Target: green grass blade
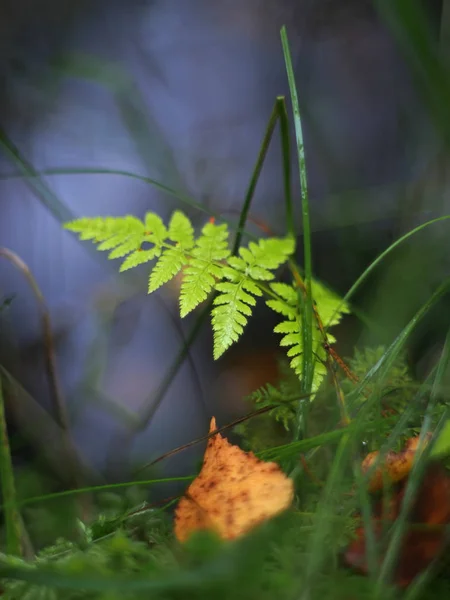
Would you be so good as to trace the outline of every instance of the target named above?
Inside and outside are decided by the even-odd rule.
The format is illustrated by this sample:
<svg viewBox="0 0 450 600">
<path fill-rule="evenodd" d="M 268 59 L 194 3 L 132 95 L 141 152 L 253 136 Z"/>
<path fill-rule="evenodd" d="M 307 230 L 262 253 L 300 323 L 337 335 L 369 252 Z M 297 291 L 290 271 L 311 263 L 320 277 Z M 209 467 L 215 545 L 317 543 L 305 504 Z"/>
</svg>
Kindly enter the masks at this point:
<svg viewBox="0 0 450 600">
<path fill-rule="evenodd" d="M 28 186 L 31 190 L 48 210 L 61 222 L 69 221 L 75 218 L 73 214 L 59 199 L 47 184 L 42 180 L 40 175 L 34 168 L 32 164 L 28 162 L 17 147 L 12 142 L 4 130 L 0 126 L 0 150 L 16 166 L 21 174 L 19 177 L 24 178 Z"/>
<path fill-rule="evenodd" d="M 184 476 L 180 477 L 162 478 L 157 479 L 139 480 L 124 482 L 84 487 L 76 489 L 72 489 L 25 498 L 17 503 L 20 506 L 26 506 L 38 503 L 49 501 L 60 498 L 74 496 L 82 494 L 102 492 L 111 490 L 122 489 L 137 486 L 150 486 L 165 483 L 188 481 L 194 480 L 194 476 Z"/>
<path fill-rule="evenodd" d="M 312 340 L 313 317 L 311 289 L 312 269 L 311 234 L 309 211 L 308 189 L 305 156 L 302 127 L 297 92 L 286 29 L 283 25 L 281 32 L 281 37 L 293 111 L 300 178 L 301 192 L 302 219 L 304 250 L 304 261 L 305 283 L 307 294 L 305 305 L 303 336 L 303 366 L 302 389 L 303 393 L 310 393 L 312 385 L 314 366 Z M 296 434 L 297 438 L 300 432 L 302 417 L 302 412 L 300 407 Z"/>
<path fill-rule="evenodd" d="M 370 370 L 365 377 L 352 393 L 351 396 L 357 396 L 362 393 L 363 389 L 377 376 L 377 382 L 380 383 L 386 378 L 388 373 L 412 332 L 421 320 L 433 306 L 450 289 L 450 278 L 447 278 L 436 290 L 428 300 L 416 313 L 392 343 L 383 355 L 378 361 Z"/>
<path fill-rule="evenodd" d="M 2 494 L 4 499 L 4 506 L 3 504 L 6 533 L 6 552 L 9 554 L 19 556 L 21 555 L 21 521 L 20 514 L 18 510 L 13 466 L 9 443 L 5 412 L 5 408 L 2 381 L 0 376 L 0 477 Z"/>
<path fill-rule="evenodd" d="M 411 230 L 399 238 L 385 250 L 370 264 L 358 278 L 343 298 L 341 303 L 336 312 L 337 313 L 341 306 L 350 301 L 354 294 L 361 285 L 382 261 L 394 250 L 404 242 L 408 240 L 412 236 L 429 226 L 442 221 L 450 219 L 450 215 L 445 215 L 425 222 Z"/>
<path fill-rule="evenodd" d="M 280 96 L 276 101 L 280 124 L 280 132 L 282 156 L 284 190 L 286 213 L 286 221 L 288 233 L 293 237 L 295 237 L 295 226 L 293 208 L 291 177 L 291 154 L 290 145 L 289 126 L 285 98 Z"/>
<path fill-rule="evenodd" d="M 25 179 L 33 180 L 42 176 L 85 175 L 112 175 L 134 179 L 150 185 L 159 191 L 198 211 L 223 223 L 227 223 L 230 229 L 236 229 L 234 223 L 217 212 L 211 210 L 191 197 L 164 184 L 152 178 L 125 170 L 117 169 L 112 169 L 105 167 L 82 167 L 49 168 L 22 174 L 0 174 L 0 180 Z M 75 219 L 75 215 L 71 213 L 69 218 L 62 218 L 62 214 L 69 214 L 61 209 L 63 212 L 54 211 L 53 214 L 61 223 Z M 241 233 L 252 239 L 259 239 L 254 235 L 245 229 L 241 229 Z M 127 273 L 122 273 L 121 277 L 127 276 Z"/>
<path fill-rule="evenodd" d="M 247 190 L 242 208 L 240 214 L 235 240 L 233 246 L 232 253 L 237 255 L 241 242 L 242 236 L 245 230 L 245 226 L 248 216 L 250 208 L 254 195 L 257 183 L 259 179 L 270 144 L 273 134 L 276 125 L 279 117 L 278 108 L 278 103 L 276 102 L 269 119 L 263 139 Z"/>
</svg>

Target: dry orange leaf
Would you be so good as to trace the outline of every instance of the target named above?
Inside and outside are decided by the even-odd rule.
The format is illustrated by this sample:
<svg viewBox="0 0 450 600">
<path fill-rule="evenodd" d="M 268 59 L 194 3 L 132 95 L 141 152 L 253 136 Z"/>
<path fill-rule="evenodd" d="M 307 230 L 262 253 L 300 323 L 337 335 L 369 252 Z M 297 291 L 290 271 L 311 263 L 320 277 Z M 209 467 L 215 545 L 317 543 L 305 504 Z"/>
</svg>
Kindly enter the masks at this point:
<svg viewBox="0 0 450 600">
<path fill-rule="evenodd" d="M 388 452 L 385 457 L 383 465 L 377 467 L 369 482 L 368 489 L 372 492 L 382 489 L 385 481 L 396 483 L 405 478 L 410 472 L 418 448 L 419 440 L 419 436 L 408 439 L 405 449 L 401 452 Z M 362 469 L 363 473 L 367 473 L 374 463 L 380 453 L 377 451 L 371 453 L 366 456 L 362 464 Z M 428 442 L 426 438 L 422 447 L 422 450 Z"/>
<path fill-rule="evenodd" d="M 428 466 L 423 480 L 415 497 L 408 519 L 409 525 L 406 530 L 400 549 L 394 574 L 394 582 L 401 587 L 406 587 L 435 560 L 441 557 L 448 545 L 446 526 L 450 521 L 450 478 L 445 468 L 439 462 Z M 377 499 L 373 508 L 372 528 L 376 541 L 380 546 L 380 562 L 384 555 L 390 536 L 386 538 L 386 524 L 383 519 L 394 522 L 399 516 L 408 479 L 407 477 L 395 487 L 387 512 L 383 499 Z M 368 569 L 366 552 L 367 542 L 364 527 L 357 527 L 356 537 L 345 550 L 344 559 L 347 564 L 360 573 L 367 575 Z M 420 525 L 419 529 L 413 526 Z"/>
<path fill-rule="evenodd" d="M 293 481 L 284 474 L 276 463 L 260 461 L 252 452 L 247 453 L 229 442 L 218 433 L 208 441 L 201 472 L 189 487 L 185 495 L 180 501 L 175 512 L 175 534 L 179 541 L 184 542 L 194 530 L 211 529 L 224 539 L 230 540 L 243 535 L 255 526 L 288 508 L 293 500 L 294 490 Z M 216 430 L 216 420 L 212 418 L 210 426 L 210 433 Z"/>
</svg>

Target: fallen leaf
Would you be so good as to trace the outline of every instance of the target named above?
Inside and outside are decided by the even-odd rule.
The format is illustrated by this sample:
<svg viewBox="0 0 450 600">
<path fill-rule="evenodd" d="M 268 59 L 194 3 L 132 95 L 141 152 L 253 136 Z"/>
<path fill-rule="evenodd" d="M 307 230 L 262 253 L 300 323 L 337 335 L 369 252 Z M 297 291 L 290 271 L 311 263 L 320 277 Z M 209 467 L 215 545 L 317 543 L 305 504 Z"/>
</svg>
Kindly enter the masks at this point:
<svg viewBox="0 0 450 600">
<path fill-rule="evenodd" d="M 447 546 L 446 526 L 450 521 L 450 476 L 440 463 L 434 461 L 427 468 L 423 479 L 414 499 L 408 518 L 408 523 L 399 553 L 394 575 L 394 582 L 401 588 L 407 587 L 415 577 L 427 568 L 432 562 L 440 557 Z M 379 556 L 384 558 L 391 536 L 386 534 L 400 513 L 410 470 L 417 450 L 419 438 L 412 438 L 408 441 L 405 451 L 398 453 L 389 453 L 384 468 L 389 483 L 397 483 L 393 490 L 389 499 L 376 497 L 373 504 L 372 519 L 371 524 Z M 362 574 L 368 574 L 365 527 L 358 527 L 355 532 L 355 540 L 350 543 L 345 552 L 344 559 L 346 564 Z M 383 485 L 382 476 L 377 472 L 369 484 L 371 491 L 376 491 Z M 363 467 L 366 471 L 373 463 L 378 453 L 373 453 L 364 460 Z"/>
<path fill-rule="evenodd" d="M 190 485 L 185 495 L 180 501 L 175 512 L 175 534 L 179 541 L 183 542 L 195 531 L 203 529 L 213 529 L 221 538 L 230 540 L 242 536 L 255 526 L 288 508 L 292 502 L 294 493 L 293 481 L 284 474 L 276 463 L 260 461 L 252 452 L 245 452 L 224 438 L 219 433 L 208 440 L 201 471 L 198 476 Z M 210 433 L 216 430 L 216 422 L 214 417 L 210 425 Z"/>
<path fill-rule="evenodd" d="M 372 492 L 382 489 L 385 482 L 396 483 L 405 478 L 411 470 L 418 447 L 420 436 L 408 439 L 405 449 L 400 452 L 389 452 L 386 454 L 382 465 L 377 467 L 370 480 L 368 486 L 369 491 Z M 363 473 L 367 473 L 375 462 L 379 455 L 378 450 L 367 455 L 362 464 L 362 469 Z M 431 436 L 428 436 L 423 442 L 422 449 L 426 446 Z"/>
</svg>

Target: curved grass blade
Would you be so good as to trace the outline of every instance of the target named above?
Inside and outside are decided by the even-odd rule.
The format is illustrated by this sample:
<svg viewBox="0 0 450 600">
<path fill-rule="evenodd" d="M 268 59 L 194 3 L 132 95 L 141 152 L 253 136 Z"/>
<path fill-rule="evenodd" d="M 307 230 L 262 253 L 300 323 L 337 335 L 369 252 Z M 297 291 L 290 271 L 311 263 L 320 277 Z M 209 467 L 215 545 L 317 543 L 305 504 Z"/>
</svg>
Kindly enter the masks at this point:
<svg viewBox="0 0 450 600">
<path fill-rule="evenodd" d="M 429 226 L 442 221 L 450 219 L 450 215 L 446 215 L 428 221 L 416 227 L 399 238 L 394 242 L 385 250 L 366 268 L 342 299 L 340 306 L 336 309 L 336 313 L 339 311 L 340 307 L 349 301 L 356 291 L 378 265 L 396 248 L 411 237 L 422 230 Z"/>
<path fill-rule="evenodd" d="M 183 481 L 191 481 L 196 476 L 192 475 L 193 476 L 186 476 L 166 478 L 139 480 L 128 482 L 115 483 L 85 487 L 76 489 L 72 489 L 26 498 L 18 502 L 18 506 L 27 506 L 33 504 L 44 502 L 60 498 L 74 496 L 81 494 L 90 494 L 109 490 L 122 489 L 137 486 L 148 486 L 163 483 L 169 483 Z"/>
</svg>

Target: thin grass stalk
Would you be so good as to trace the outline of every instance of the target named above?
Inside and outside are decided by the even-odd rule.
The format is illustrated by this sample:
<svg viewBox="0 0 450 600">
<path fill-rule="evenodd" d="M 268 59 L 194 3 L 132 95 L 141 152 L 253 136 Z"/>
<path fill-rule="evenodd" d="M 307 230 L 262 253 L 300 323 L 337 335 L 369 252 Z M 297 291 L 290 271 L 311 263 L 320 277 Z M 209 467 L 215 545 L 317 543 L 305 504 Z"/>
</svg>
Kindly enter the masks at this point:
<svg viewBox="0 0 450 600">
<path fill-rule="evenodd" d="M 295 226 L 292 195 L 291 168 L 291 158 L 290 139 L 288 118 L 285 97 L 279 96 L 276 101 L 280 123 L 280 132 L 282 156 L 283 176 L 284 191 L 286 215 L 286 222 L 288 234 L 295 238 Z"/>
<path fill-rule="evenodd" d="M 4 500 L 3 508 L 6 533 L 6 553 L 12 555 L 21 556 L 22 552 L 21 537 L 21 519 L 17 503 L 14 473 L 8 435 L 6 420 L 2 381 L 0 375 L 0 474 L 1 488 Z"/>
<path fill-rule="evenodd" d="M 305 285 L 307 292 L 304 305 L 303 336 L 303 353 L 302 388 L 303 393 L 310 393 L 312 387 L 314 367 L 313 345 L 312 340 L 313 316 L 311 287 L 312 271 L 311 230 L 310 226 L 308 189 L 305 156 L 301 118 L 295 80 L 287 35 L 285 25 L 281 30 L 281 38 L 289 86 L 294 119 L 301 191 L 302 223 L 303 232 Z M 303 408 L 299 405 L 297 422 L 295 432 L 295 440 L 300 437 L 303 419 Z"/>
<path fill-rule="evenodd" d="M 238 252 L 250 209 L 251 204 L 254 197 L 255 190 L 263 167 L 276 125 L 279 118 L 279 104 L 277 99 L 272 110 L 261 145 L 259 150 L 257 159 L 253 170 L 240 213 L 235 239 L 233 246 L 232 253 L 235 254 Z"/>
<path fill-rule="evenodd" d="M 377 266 L 394 250 L 404 242 L 417 233 L 429 226 L 442 221 L 450 219 L 450 215 L 446 215 L 430 220 L 416 227 L 400 237 L 378 256 L 364 271 L 350 288 L 335 311 L 334 316 L 336 315 L 342 306 L 346 303 L 348 303 L 355 293 Z"/>
</svg>

